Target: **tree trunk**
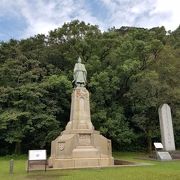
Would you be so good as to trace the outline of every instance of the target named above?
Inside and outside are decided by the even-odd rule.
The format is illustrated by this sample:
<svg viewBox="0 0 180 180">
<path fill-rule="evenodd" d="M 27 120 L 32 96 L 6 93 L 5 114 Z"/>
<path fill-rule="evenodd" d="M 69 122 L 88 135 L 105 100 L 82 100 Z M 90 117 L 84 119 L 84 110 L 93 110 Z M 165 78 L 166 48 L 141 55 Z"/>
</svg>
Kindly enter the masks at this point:
<svg viewBox="0 0 180 180">
<path fill-rule="evenodd" d="M 20 154 L 21 152 L 21 142 L 16 142 L 15 145 L 15 154 Z"/>
<path fill-rule="evenodd" d="M 151 134 L 151 130 L 148 130 L 147 135 L 147 139 L 148 149 L 148 153 L 152 154 L 152 141 Z"/>
</svg>

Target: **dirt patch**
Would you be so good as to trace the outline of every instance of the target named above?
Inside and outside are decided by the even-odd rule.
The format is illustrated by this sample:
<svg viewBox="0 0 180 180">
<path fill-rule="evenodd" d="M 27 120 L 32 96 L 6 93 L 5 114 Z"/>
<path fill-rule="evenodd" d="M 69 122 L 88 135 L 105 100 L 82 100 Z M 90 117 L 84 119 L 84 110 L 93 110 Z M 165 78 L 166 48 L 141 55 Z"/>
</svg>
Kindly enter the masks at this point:
<svg viewBox="0 0 180 180">
<path fill-rule="evenodd" d="M 115 159 L 114 161 L 114 165 L 136 165 L 137 163 L 123 160 Z"/>
</svg>

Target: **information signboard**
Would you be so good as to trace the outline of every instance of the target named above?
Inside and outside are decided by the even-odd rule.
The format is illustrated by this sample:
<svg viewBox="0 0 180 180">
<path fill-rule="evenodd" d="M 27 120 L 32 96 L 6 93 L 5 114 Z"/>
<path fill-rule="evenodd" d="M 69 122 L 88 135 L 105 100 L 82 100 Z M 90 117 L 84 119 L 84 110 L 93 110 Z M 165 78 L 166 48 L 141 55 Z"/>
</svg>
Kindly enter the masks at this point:
<svg viewBox="0 0 180 180">
<path fill-rule="evenodd" d="M 32 160 L 46 160 L 46 150 L 29 150 L 29 158 L 27 159 Z"/>
<path fill-rule="evenodd" d="M 162 143 L 155 142 L 154 145 L 156 149 L 163 149 L 163 147 Z"/>
<path fill-rule="evenodd" d="M 47 159 L 46 150 L 29 150 L 28 157 L 28 165 L 27 170 L 29 173 L 29 170 L 36 169 L 40 168 L 38 167 L 40 166 L 44 166 L 44 170 L 46 171 Z"/>
</svg>

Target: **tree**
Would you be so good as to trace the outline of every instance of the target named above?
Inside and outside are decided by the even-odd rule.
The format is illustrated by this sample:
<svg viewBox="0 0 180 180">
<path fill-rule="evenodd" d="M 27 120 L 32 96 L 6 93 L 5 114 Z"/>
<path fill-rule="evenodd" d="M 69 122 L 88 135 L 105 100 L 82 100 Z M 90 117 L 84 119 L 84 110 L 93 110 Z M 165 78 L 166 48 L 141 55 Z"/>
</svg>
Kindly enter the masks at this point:
<svg viewBox="0 0 180 180">
<path fill-rule="evenodd" d="M 157 27 L 150 29 L 131 27 L 123 27 L 119 29 L 112 28 L 102 33 L 97 26 L 75 20 L 60 27 L 52 31 L 47 35 L 39 34 L 33 37 L 26 39 L 17 41 L 12 39 L 8 42 L 0 42 L 0 146 L 5 146 L 0 152 L 5 154 L 20 151 L 24 152 L 31 147 L 35 148 L 46 147 L 49 149 L 50 143 L 64 128 L 69 120 L 70 96 L 72 89 L 72 70 L 79 55 L 82 59 L 83 63 L 85 63 L 88 74 L 87 79 L 88 83 L 86 88 L 90 91 L 91 99 L 91 112 L 93 124 L 101 133 L 112 140 L 113 148 L 123 150 L 127 149 L 130 150 L 143 149 L 147 147 L 151 151 L 152 141 L 160 138 L 160 134 L 157 108 L 164 103 L 168 103 L 171 107 L 172 111 L 176 142 L 178 147 L 180 146 L 179 101 L 180 103 L 179 78 L 179 56 L 180 52 L 179 43 L 179 27 L 173 32 L 166 32 L 164 27 Z M 140 142 L 145 142 L 143 148 Z"/>
</svg>

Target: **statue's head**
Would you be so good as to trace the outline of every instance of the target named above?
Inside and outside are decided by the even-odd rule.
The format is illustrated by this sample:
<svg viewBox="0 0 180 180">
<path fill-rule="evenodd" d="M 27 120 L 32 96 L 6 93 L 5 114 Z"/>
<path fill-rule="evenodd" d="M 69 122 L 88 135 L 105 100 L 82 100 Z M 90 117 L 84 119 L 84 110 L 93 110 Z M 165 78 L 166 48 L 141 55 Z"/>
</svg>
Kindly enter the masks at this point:
<svg viewBox="0 0 180 180">
<path fill-rule="evenodd" d="M 78 63 L 81 63 L 81 58 L 79 56 L 78 61 Z"/>
</svg>

